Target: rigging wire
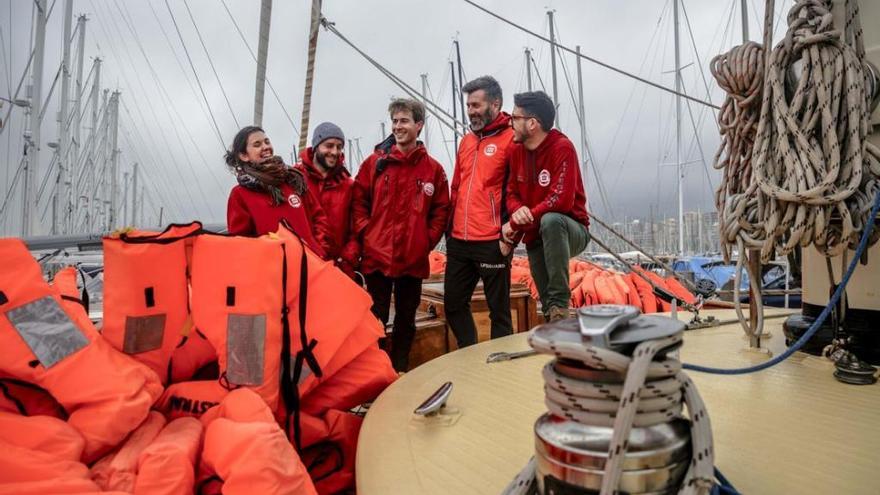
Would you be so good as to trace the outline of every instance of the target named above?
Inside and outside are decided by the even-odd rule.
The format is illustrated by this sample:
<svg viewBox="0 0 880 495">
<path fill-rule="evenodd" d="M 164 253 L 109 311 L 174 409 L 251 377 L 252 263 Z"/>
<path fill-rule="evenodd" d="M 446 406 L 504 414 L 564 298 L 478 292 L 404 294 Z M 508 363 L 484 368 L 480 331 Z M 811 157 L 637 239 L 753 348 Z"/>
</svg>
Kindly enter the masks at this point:
<svg viewBox="0 0 880 495">
<path fill-rule="evenodd" d="M 196 22 L 188 4 L 187 0 L 183 0 L 183 3 L 205 54 L 214 75 L 217 80 L 220 89 L 237 129 L 241 127 L 235 115 L 235 111 L 233 109 L 221 80 L 217 72 L 212 59 Z"/>
<path fill-rule="evenodd" d="M 430 112 L 442 123 L 451 129 L 460 136 L 462 135 L 461 131 L 456 127 L 459 127 L 444 120 L 444 116 L 455 122 L 456 120 L 453 116 L 447 113 L 443 107 L 428 99 L 401 79 L 364 52 L 336 29 L 335 24 L 322 17 L 321 21 L 325 28 L 334 34 L 351 47 L 411 97 L 415 99 L 420 99 L 430 104 L 426 106 L 426 110 Z"/>
<path fill-rule="evenodd" d="M 225 188 L 220 182 L 201 150 L 193 136 L 186 121 L 180 114 L 176 105 L 173 105 L 170 95 L 162 83 L 155 70 L 149 62 L 133 23 L 126 19 L 126 15 L 120 9 L 120 14 L 134 37 L 136 42 L 149 65 L 154 81 L 161 94 L 165 99 L 174 116 L 176 117 L 196 152 L 199 156 L 208 174 L 218 188 L 221 194 L 225 193 Z M 187 149 L 184 145 L 178 126 L 172 125 L 171 127 L 177 137 L 178 142 L 181 146 L 184 156 L 187 156 Z M 225 151 L 225 147 L 221 144 L 221 148 Z M 116 3 L 117 9 L 119 8 L 119 3 Z M 188 166 L 193 167 L 188 161 Z"/>
<path fill-rule="evenodd" d="M 463 0 L 463 1 L 484 12 L 510 25 L 544 41 L 556 47 L 596 64 L 625 76 L 632 78 L 666 92 L 686 98 L 703 105 L 718 108 L 716 105 L 676 91 L 659 84 L 618 68 L 594 58 L 583 54 L 578 54 L 575 50 L 557 43 L 552 42 L 549 38 L 544 37 L 533 31 L 503 17 L 482 6 L 471 0 Z"/>
<path fill-rule="evenodd" d="M 156 112 L 154 105 L 147 105 L 154 120 L 160 130 L 159 135 L 164 143 L 164 147 L 155 146 L 157 142 L 150 130 L 150 126 L 146 126 L 147 120 L 141 110 L 142 106 L 137 98 L 138 91 L 131 91 L 130 96 L 140 117 L 142 122 L 156 149 L 164 149 L 169 155 L 170 160 L 176 173 L 179 175 L 180 182 L 184 187 L 194 211 L 199 210 L 187 183 L 183 175 L 182 168 L 177 162 L 171 152 L 171 146 L 164 131 L 164 127 Z M 134 64 L 134 57 L 132 57 L 121 31 L 117 31 L 119 43 L 125 51 L 126 57 L 125 59 L 136 76 L 138 71 Z M 96 16 L 99 26 L 110 46 L 111 52 L 118 62 L 121 60 L 111 40 L 109 29 L 105 27 L 103 20 L 100 16 Z M 196 179 L 196 186 L 203 199 L 204 203 L 208 203 L 207 198 L 201 186 L 201 183 L 196 176 L 191 163 L 187 160 L 187 167 L 193 174 Z M 128 88 L 134 88 L 124 70 L 122 70 L 123 64 L 119 62 L 120 73 Z M 141 89 L 141 94 L 146 95 L 148 94 L 141 77 L 134 77 Z M 122 107 L 131 118 L 131 114 L 126 103 L 126 99 L 121 99 Z M 155 74 L 151 63 L 147 60 L 151 73 Z M 133 33 L 136 43 L 140 41 L 135 31 Z M 161 95 L 162 84 L 157 82 Z M 178 142 L 183 150 L 184 148 L 183 142 Z M 112 17 L 112 11 L 108 17 L 108 19 Z M 166 179 L 165 174 L 160 174 Z M 111 23 L 114 27 L 117 24 Z M 143 48 L 141 44 L 139 48 Z M 145 52 L 141 52 L 146 56 Z"/>
<path fill-rule="evenodd" d="M 256 63 L 257 59 L 256 56 L 234 17 L 228 7 L 225 0 L 220 0 L 228 16 L 232 22 L 240 38 Z M 270 89 L 297 137 L 299 137 L 300 134 L 289 112 L 268 78 L 268 75 L 265 80 Z"/>
<path fill-rule="evenodd" d="M 608 215 L 613 217 L 613 211 L 608 200 L 606 190 L 598 168 L 598 164 L 595 160 L 592 153 L 592 146 L 588 138 L 586 124 L 579 111 L 575 111 L 579 124 L 583 128 L 586 139 L 586 150 L 596 182 L 600 198 Z M 574 93 L 567 67 L 565 63 L 563 54 L 559 51 L 559 57 L 570 96 L 574 107 L 578 108 L 578 101 Z M 558 31 L 558 25 L 556 36 L 561 41 Z"/>
<path fill-rule="evenodd" d="M 156 145 L 157 142 L 150 131 L 146 118 L 141 110 L 140 105 L 135 104 L 135 108 L 141 120 L 141 124 L 153 142 L 153 147 L 146 146 L 146 141 L 142 139 L 144 146 L 141 153 L 152 152 L 152 149 L 162 149 L 169 150 L 170 146 L 166 144 L 165 149 Z M 175 166 L 175 170 L 179 175 L 180 181 L 184 186 L 187 191 L 187 195 L 194 210 L 198 210 L 192 196 L 190 193 L 181 173 L 180 168 Z M 126 99 L 121 99 L 121 107 L 133 124 L 136 123 L 126 103 Z M 108 41 L 110 40 L 109 32 L 105 27 L 101 17 L 96 15 L 99 27 Z M 165 183 L 165 187 L 170 191 L 171 182 L 168 174 L 160 173 L 158 174 Z M 129 82 L 128 77 L 124 71 L 120 71 L 123 80 L 129 88 L 135 88 Z M 181 203 L 176 203 L 174 207 L 178 208 L 178 212 L 183 212 L 184 210 Z M 138 79 L 142 94 L 147 94 L 142 82 Z M 157 117 L 153 112 L 153 117 L 159 126 L 159 130 L 163 128 Z M 112 44 L 110 44 L 114 58 L 119 59 Z M 133 102 L 138 103 L 135 97 L 136 91 L 132 91 L 131 94 Z M 85 162 L 81 168 L 81 177 L 86 171 Z M 129 64 L 133 64 L 131 56 L 127 57 Z M 90 136 L 91 149 L 98 147 L 91 142 Z M 156 170 L 162 170 L 158 166 L 158 162 L 156 162 Z M 133 127 L 137 130 L 140 126 L 134 125 Z M 86 155 L 84 152 L 83 161 Z M 119 122 L 124 122 L 121 118 Z M 177 196 L 172 196 L 176 200 Z M 121 63 L 119 68 L 122 69 Z M 81 178 L 79 182 L 83 182 Z M 164 140 L 164 134 L 162 136 Z"/>
<path fill-rule="evenodd" d="M 153 6 L 152 1 L 148 1 L 147 3 L 156 22 L 179 68 L 196 103 L 210 126 L 211 116 L 207 110 L 204 100 L 200 97 L 190 77 L 186 68 L 183 63 L 168 34 L 156 10 Z M 132 25 L 134 25 L 132 18 L 125 2 L 121 4 Z M 226 144 L 220 141 L 220 145 L 225 149 Z"/>
<path fill-rule="evenodd" d="M 441 139 L 443 143 L 443 147 L 445 151 L 450 162 L 454 165 L 455 161 L 452 156 L 449 149 L 448 143 L 446 139 L 445 133 L 442 126 L 438 126 L 439 131 L 441 136 Z M 428 93 L 432 100 L 435 98 L 431 89 L 429 81 L 426 84 Z"/>
<path fill-rule="evenodd" d="M 169 3 L 168 0 L 164 0 L 164 2 L 174 25 L 177 34 L 182 46 L 190 67 L 193 73 L 204 101 L 212 120 L 216 132 L 221 143 L 225 143 L 226 142 L 218 125 L 215 116 L 211 110 L 211 106 L 206 96 L 203 86 L 196 70 L 177 22 Z"/>
</svg>

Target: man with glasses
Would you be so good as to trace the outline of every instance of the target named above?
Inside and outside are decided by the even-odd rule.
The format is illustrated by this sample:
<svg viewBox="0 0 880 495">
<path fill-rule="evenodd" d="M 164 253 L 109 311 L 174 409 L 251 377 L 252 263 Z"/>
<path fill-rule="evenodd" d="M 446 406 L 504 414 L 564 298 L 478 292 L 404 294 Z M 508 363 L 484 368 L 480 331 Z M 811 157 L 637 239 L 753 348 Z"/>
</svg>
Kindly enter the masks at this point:
<svg viewBox="0 0 880 495">
<path fill-rule="evenodd" d="M 578 158 L 573 144 L 562 132 L 552 128 L 555 116 L 555 108 L 551 99 L 542 91 L 514 94 L 514 107 L 511 117 L 515 143 L 510 150 L 510 178 L 508 184 L 507 207 L 511 214 L 510 221 L 502 227 L 502 235 L 509 241 L 515 241 L 521 236 L 527 248 L 531 274 L 537 286 L 545 319 L 551 322 L 568 318 L 571 293 L 569 286 L 569 259 L 583 251 L 589 242 L 589 221 L 586 208 L 586 197 L 581 176 Z"/>
</svg>

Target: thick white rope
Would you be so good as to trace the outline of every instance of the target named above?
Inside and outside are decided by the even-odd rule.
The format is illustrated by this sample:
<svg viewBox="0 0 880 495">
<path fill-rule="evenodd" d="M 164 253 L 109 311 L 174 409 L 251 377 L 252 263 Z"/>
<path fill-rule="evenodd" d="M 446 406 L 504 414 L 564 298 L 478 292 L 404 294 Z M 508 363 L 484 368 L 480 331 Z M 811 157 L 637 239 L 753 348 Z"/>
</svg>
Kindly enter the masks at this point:
<svg viewBox="0 0 880 495">
<path fill-rule="evenodd" d="M 857 245 L 860 233 L 868 221 L 873 198 L 880 186 L 880 151 L 866 140 L 869 128 L 869 104 L 864 69 L 864 51 L 856 1 L 846 2 L 847 17 L 845 30 L 832 29 L 831 1 L 825 0 L 799 0 L 789 12 L 787 36 L 772 51 L 763 74 L 761 46 L 750 42 L 713 59 L 711 70 L 719 85 L 729 93 L 719 117 L 722 133 L 722 143 L 715 160 L 715 167 L 724 169 L 724 178 L 716 196 L 723 253 L 729 258 L 731 248 L 741 240 L 747 249 L 761 249 L 762 262 L 768 262 L 776 253 L 786 255 L 797 246 L 814 245 L 827 256 L 835 256 Z M 784 81 L 797 62 L 801 77 L 791 94 L 787 96 Z M 761 109 L 758 117 L 756 101 L 761 94 Z M 767 12 L 772 12 L 773 2 L 768 0 Z M 870 242 L 875 243 L 879 235 L 873 235 Z"/>
<path fill-rule="evenodd" d="M 545 380 L 545 403 L 552 414 L 584 424 L 610 427 L 614 429 L 604 470 L 601 495 L 610 495 L 616 493 L 623 467 L 629 435 L 633 426 L 642 427 L 669 422 L 682 416 L 682 403 L 686 404 L 691 426 L 692 460 L 679 492 L 683 494 L 707 494 L 712 487 L 714 467 L 711 426 L 704 404 L 689 377 L 681 371 L 681 362 L 669 356 L 659 361 L 653 360 L 659 351 L 676 347 L 682 341 L 682 332 L 667 338 L 642 342 L 635 349 L 631 357 L 603 348 L 585 344 L 552 342 L 532 332 L 529 336 L 529 343 L 538 352 L 578 361 L 595 370 L 610 370 L 627 376 L 622 384 L 599 383 L 575 379 L 559 374 L 554 367 L 555 360 L 545 366 L 542 372 Z M 535 475 L 535 464 L 533 459 L 517 476 L 503 493 L 508 494 L 525 494 Z"/>
</svg>

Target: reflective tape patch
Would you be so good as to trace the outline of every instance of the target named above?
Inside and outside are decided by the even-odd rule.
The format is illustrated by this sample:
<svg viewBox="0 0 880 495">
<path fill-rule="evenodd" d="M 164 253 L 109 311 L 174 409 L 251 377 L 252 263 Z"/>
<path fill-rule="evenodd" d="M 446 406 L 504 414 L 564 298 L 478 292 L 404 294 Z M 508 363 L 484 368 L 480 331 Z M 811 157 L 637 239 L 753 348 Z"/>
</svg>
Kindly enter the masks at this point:
<svg viewBox="0 0 880 495">
<path fill-rule="evenodd" d="M 264 353 L 266 326 L 266 315 L 251 315 L 229 314 L 227 322 L 227 365 L 226 376 L 230 384 L 255 386 L 263 384 Z"/>
<path fill-rule="evenodd" d="M 54 298 L 50 296 L 46 296 L 31 303 L 9 310 L 6 314 L 13 326 L 31 350 L 42 366 L 48 369 L 65 358 L 88 345 L 89 341 L 62 309 Z"/>
<path fill-rule="evenodd" d="M 123 352 L 127 354 L 135 354 L 159 349 L 162 345 L 166 318 L 165 314 L 142 316 L 135 317 L 131 316 L 126 317 L 123 347 Z"/>
</svg>

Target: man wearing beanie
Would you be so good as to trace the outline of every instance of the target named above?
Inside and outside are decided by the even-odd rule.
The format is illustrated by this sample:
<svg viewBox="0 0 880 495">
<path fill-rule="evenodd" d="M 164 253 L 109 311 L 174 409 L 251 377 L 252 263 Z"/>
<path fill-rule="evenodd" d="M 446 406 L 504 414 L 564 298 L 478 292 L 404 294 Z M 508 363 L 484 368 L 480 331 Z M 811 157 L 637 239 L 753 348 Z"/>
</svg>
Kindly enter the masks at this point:
<svg viewBox="0 0 880 495">
<path fill-rule="evenodd" d="M 422 282 L 429 274 L 428 256 L 445 231 L 448 213 L 449 193 L 447 180 L 442 166 L 430 156 L 418 137 L 424 125 L 425 107 L 421 102 L 409 99 L 394 99 L 388 107 L 391 123 L 392 135 L 376 146 L 374 151 L 359 168 L 355 182 L 353 209 L 353 228 L 362 245 L 361 270 L 365 276 L 368 291 L 373 299 L 372 312 L 384 325 L 388 323 L 392 293 L 395 307 L 390 354 L 394 368 L 402 373 L 408 369 L 410 352 L 415 334 L 415 318 L 422 291 Z"/>
<path fill-rule="evenodd" d="M 345 166 L 343 153 L 345 140 L 343 132 L 336 124 L 325 122 L 318 125 L 313 132 L 311 146 L 301 151 L 300 160 L 297 166 L 304 174 L 309 188 L 318 200 L 328 218 L 333 245 L 326 254 L 326 258 L 335 262 L 338 267 L 353 277 L 359 255 L 357 243 L 352 236 L 351 223 L 351 206 L 353 187 L 353 180 Z"/>
<path fill-rule="evenodd" d="M 526 244 L 531 274 L 537 286 L 545 319 L 552 321 L 568 318 L 571 293 L 569 287 L 569 259 L 583 251 L 589 241 L 589 221 L 586 209 L 586 198 L 577 157 L 574 146 L 564 134 L 552 127 L 555 116 L 555 108 L 551 99 L 542 91 L 516 94 L 511 119 L 515 144 L 511 150 L 507 203 L 512 219 L 501 228 L 505 238 L 512 241 L 521 236 Z"/>
</svg>

